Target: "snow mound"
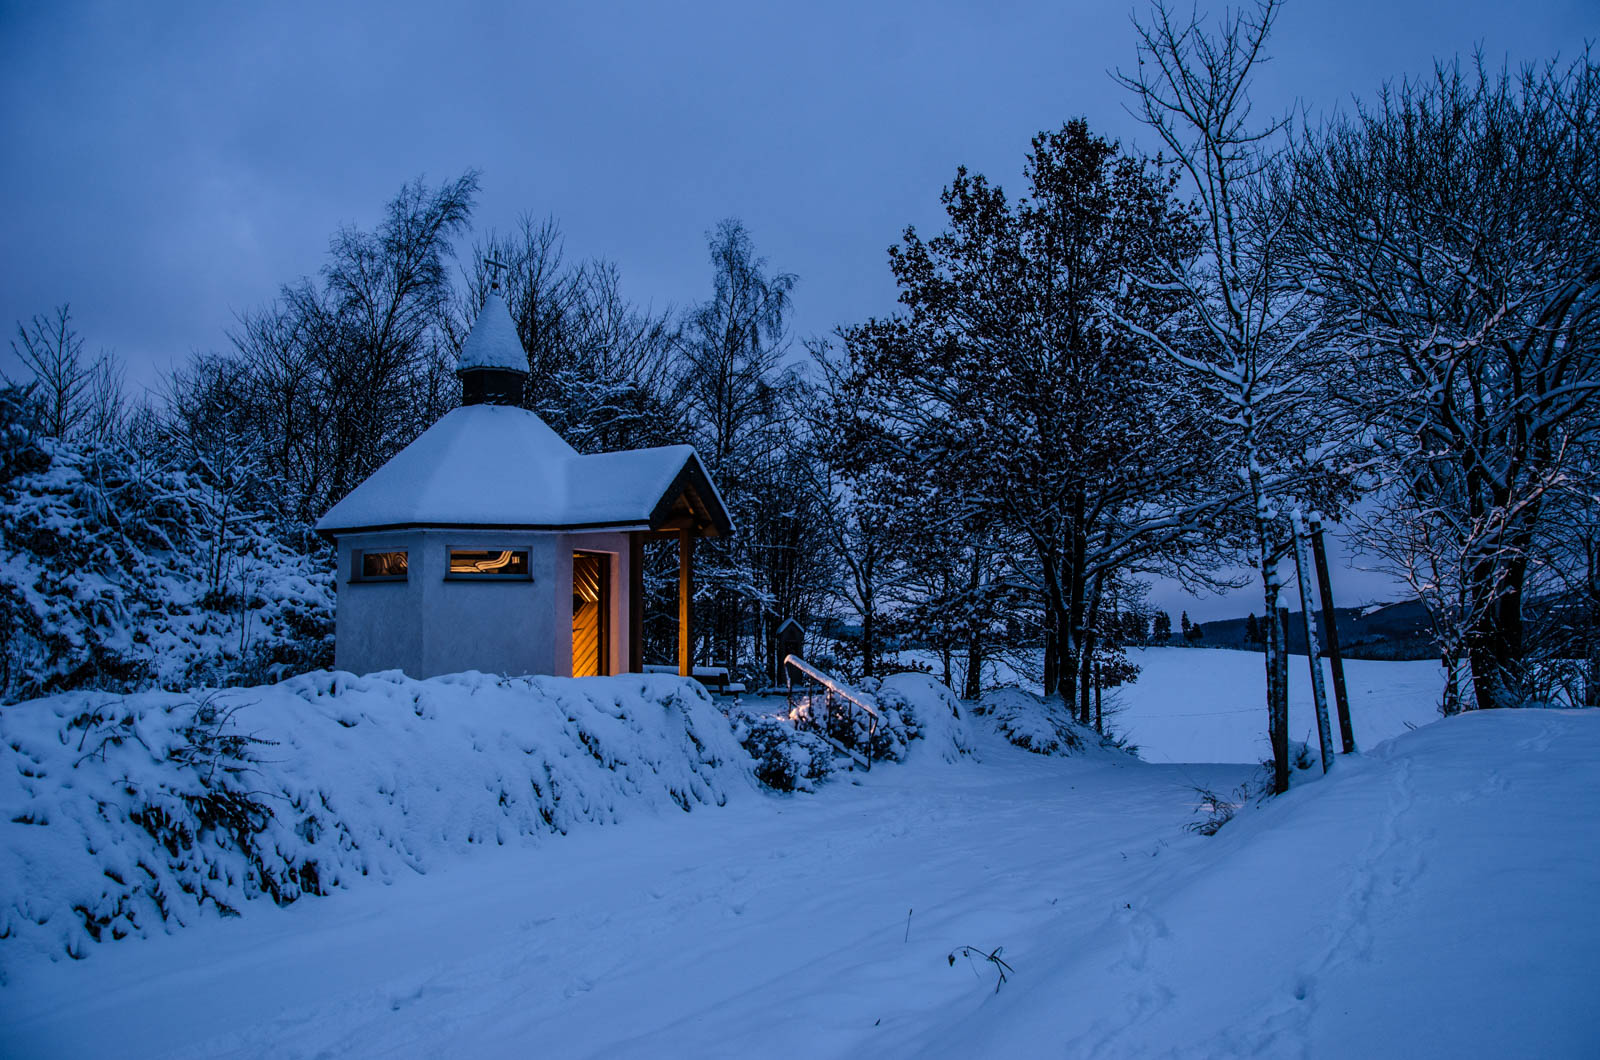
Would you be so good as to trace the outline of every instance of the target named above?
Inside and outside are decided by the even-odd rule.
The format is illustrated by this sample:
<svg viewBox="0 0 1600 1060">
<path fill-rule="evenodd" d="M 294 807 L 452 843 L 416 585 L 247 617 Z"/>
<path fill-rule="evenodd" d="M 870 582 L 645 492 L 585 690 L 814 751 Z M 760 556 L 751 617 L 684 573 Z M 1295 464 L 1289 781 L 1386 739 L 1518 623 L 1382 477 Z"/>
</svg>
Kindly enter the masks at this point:
<svg viewBox="0 0 1600 1060">
<path fill-rule="evenodd" d="M 67 694 L 11 706 L 0 712 L 0 826 L 11 829 L 0 853 L 0 978 L 22 949 L 83 958 L 91 941 L 146 934 L 196 920 L 208 905 L 225 916 L 262 895 L 284 904 L 370 877 L 426 872 L 441 858 L 479 844 L 503 844 L 588 823 L 612 823 L 640 807 L 688 811 L 697 805 L 722 805 L 733 791 L 753 788 L 751 760 L 701 685 L 671 676 L 506 679 L 472 672 L 417 681 L 392 671 L 363 677 L 322 671 L 274 685 L 197 694 Z"/>
<path fill-rule="evenodd" d="M 1066 756 L 1092 752 L 1122 755 L 1128 754 L 1094 731 L 1077 723 L 1058 697 L 1044 698 L 1020 689 L 1008 687 L 991 690 L 980 699 L 978 712 L 989 718 L 998 733 L 1015 746 L 1040 755 Z"/>
<path fill-rule="evenodd" d="M 872 693 L 879 707 L 889 707 L 902 718 L 909 739 L 920 740 L 929 752 L 936 753 L 944 762 L 955 762 L 972 753 L 972 741 L 958 699 L 949 689 L 928 674 L 900 673 L 886 676 Z"/>
</svg>

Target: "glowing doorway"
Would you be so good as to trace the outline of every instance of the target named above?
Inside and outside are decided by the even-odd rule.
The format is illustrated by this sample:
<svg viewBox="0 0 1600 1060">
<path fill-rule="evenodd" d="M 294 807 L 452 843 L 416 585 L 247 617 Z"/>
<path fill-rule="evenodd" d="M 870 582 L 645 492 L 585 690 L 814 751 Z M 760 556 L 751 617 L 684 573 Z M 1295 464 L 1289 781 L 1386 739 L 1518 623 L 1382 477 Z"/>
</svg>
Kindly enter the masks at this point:
<svg viewBox="0 0 1600 1060">
<path fill-rule="evenodd" d="M 599 553 L 575 552 L 572 558 L 572 675 L 576 677 L 604 675 L 608 673 L 610 623 L 608 557 Z"/>
</svg>

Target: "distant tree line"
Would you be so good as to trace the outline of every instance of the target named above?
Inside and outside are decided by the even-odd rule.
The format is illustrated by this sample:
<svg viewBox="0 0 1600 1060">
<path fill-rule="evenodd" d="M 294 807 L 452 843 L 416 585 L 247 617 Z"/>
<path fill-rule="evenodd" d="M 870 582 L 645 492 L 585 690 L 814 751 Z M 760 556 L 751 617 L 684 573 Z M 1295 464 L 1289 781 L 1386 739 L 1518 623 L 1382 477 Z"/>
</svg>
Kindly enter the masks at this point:
<svg viewBox="0 0 1600 1060">
<path fill-rule="evenodd" d="M 558 224 L 530 216 L 509 231 L 470 236 L 477 175 L 401 188 L 374 229 L 336 232 L 323 268 L 239 320 L 228 350 L 196 357 L 173 375 L 159 401 L 131 408 L 107 359 L 86 361 L 66 308 L 18 328 L 38 429 L 61 439 L 122 444 L 151 458 L 204 463 L 226 494 L 210 535 L 225 542 L 229 518 L 267 519 L 275 539 L 314 556 L 313 520 L 459 400 L 453 358 L 488 290 L 487 257 L 506 264 L 502 287 L 531 366 L 523 401 L 582 452 L 691 441 L 728 500 L 739 534 L 703 545 L 695 597 L 698 661 L 732 663 L 763 680 L 777 672 L 776 626 L 792 616 L 812 631 L 811 651 L 857 676 L 917 664 L 974 697 L 1001 665 L 1037 680 L 1093 724 L 1102 691 L 1137 677 L 1127 647 L 1173 640 L 1172 619 L 1144 602 L 1151 578 L 1173 579 L 1194 590 L 1238 588 L 1223 572 L 1244 562 L 1259 577 L 1262 617 L 1246 632 L 1266 653 L 1270 726 L 1286 726 L 1280 570 L 1301 513 L 1351 521 L 1363 547 L 1405 579 L 1426 606 L 1448 675 L 1445 711 L 1556 698 L 1600 704 L 1600 140 L 1600 74 L 1589 56 L 1512 73 L 1450 62 L 1425 79 L 1386 86 L 1372 104 L 1302 129 L 1251 114 L 1248 88 L 1281 3 L 1261 0 L 1209 28 L 1158 5 L 1139 28 L 1139 65 L 1121 79 L 1164 154 L 1141 157 L 1073 119 L 1029 144 L 1018 195 L 962 167 L 943 191 L 941 231 L 906 229 L 887 257 L 900 297 L 895 311 L 796 342 L 788 323 L 799 278 L 767 263 L 737 219 L 711 229 L 704 300 L 656 310 L 628 300 L 616 264 L 568 258 Z M 647 654 L 671 656 L 673 558 L 649 556 Z M 1178 637 L 1204 638 L 1183 614 Z"/>
</svg>

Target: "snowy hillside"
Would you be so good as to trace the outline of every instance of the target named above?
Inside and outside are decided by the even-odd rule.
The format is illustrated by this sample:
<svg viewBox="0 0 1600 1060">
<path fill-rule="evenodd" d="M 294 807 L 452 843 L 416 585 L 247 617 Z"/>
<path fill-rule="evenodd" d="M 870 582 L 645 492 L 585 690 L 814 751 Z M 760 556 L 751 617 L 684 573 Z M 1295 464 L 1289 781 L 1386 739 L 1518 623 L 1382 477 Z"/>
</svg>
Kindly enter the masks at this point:
<svg viewBox="0 0 1600 1060">
<path fill-rule="evenodd" d="M 963 1020 L 944 1020 L 907 1042 L 908 1050 L 950 1055 L 1240 1056 L 1571 1057 L 1597 1055 L 1600 1033 L 1590 994 L 1600 963 L 1600 922 L 1591 909 L 1600 878 L 1600 770 L 1600 712 L 1498 711 L 1473 713 L 1403 736 L 1360 761 L 1342 762 L 1338 774 L 1232 823 L 1178 872 L 1130 885 L 1122 908 L 1090 925 L 1055 918 L 1029 943 L 1036 971 Z"/>
<path fill-rule="evenodd" d="M 803 797 L 742 797 L 711 813 L 629 814 L 614 827 L 578 830 L 556 842 L 469 851 L 429 870 L 282 909 L 256 902 L 241 920 L 209 919 L 182 933 L 98 948 L 90 961 L 37 962 L 0 992 L 0 1052 L 34 1056 L 272 1056 L 290 1055 L 693 1056 L 1586 1056 L 1600 1040 L 1585 996 L 1600 967 L 1600 924 L 1589 908 L 1600 884 L 1594 841 L 1600 834 L 1600 712 L 1515 711 L 1465 715 L 1406 734 L 1279 800 L 1246 810 L 1212 839 L 1184 831 L 1196 808 L 1195 783 L 1225 791 L 1247 775 L 1243 766 L 1149 765 L 1111 757 L 1057 758 L 1028 753 L 980 730 L 975 754 L 952 764 L 930 754 Z"/>
</svg>

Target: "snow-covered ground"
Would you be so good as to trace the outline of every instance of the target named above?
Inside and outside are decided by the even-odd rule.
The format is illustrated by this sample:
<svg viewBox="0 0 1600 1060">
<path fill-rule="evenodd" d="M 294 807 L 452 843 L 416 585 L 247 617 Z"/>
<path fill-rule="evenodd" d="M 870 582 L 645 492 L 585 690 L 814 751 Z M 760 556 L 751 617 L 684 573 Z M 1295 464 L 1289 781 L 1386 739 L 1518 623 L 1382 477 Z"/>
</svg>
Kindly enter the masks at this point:
<svg viewBox="0 0 1600 1060">
<path fill-rule="evenodd" d="M 832 781 L 813 795 L 779 796 L 731 785 L 725 804 L 685 814 L 660 803 L 533 844 L 460 848 L 421 874 L 401 872 L 283 908 L 252 901 L 238 919 L 205 918 L 177 933 L 96 946 L 86 961 L 33 961 L 0 990 L 0 1054 L 24 1056 L 556 1056 L 1161 1055 L 1586 1056 L 1600 1048 L 1586 994 L 1600 968 L 1600 854 L 1600 711 L 1480 713 L 1429 725 L 1347 760 L 1326 780 L 1303 773 L 1290 796 L 1244 810 L 1211 839 L 1182 830 L 1198 806 L 1194 785 L 1229 792 L 1252 771 L 1244 765 L 1146 764 L 1109 755 L 1046 758 L 1011 747 L 975 718 L 972 754 L 951 762 L 914 741 L 907 762 Z M 1137 696 L 1213 697 L 1219 675 L 1177 670 L 1234 653 L 1176 650 L 1172 676 L 1130 689 L 1127 720 L 1141 718 Z M 1395 713 L 1427 720 L 1434 688 L 1391 698 Z M 998 993 L 989 951 L 1012 969 Z"/>
<path fill-rule="evenodd" d="M 1141 757 L 1150 762 L 1260 762 L 1272 757 L 1265 732 L 1263 654 L 1220 649 L 1148 648 L 1129 651 L 1129 658 L 1142 669 L 1136 685 L 1116 691 L 1107 701 L 1114 713 L 1111 727 L 1138 746 Z M 1444 672 L 1436 662 L 1348 660 L 1344 663 L 1353 728 L 1358 748 L 1369 747 L 1436 719 Z M 1290 656 L 1290 739 L 1307 743 L 1316 754 L 1318 745 L 1307 657 Z M 1330 663 L 1322 659 L 1331 710 L 1333 691 Z M 1330 722 L 1336 742 L 1339 736 L 1336 719 Z"/>
<path fill-rule="evenodd" d="M 1259 763 L 1272 756 L 1265 731 L 1264 656 L 1260 653 L 1221 649 L 1162 647 L 1129 649 L 1128 658 L 1142 669 L 1136 684 L 1108 692 L 1103 703 L 1109 729 L 1137 746 L 1141 758 L 1151 762 L 1216 762 Z M 1443 670 L 1435 662 L 1347 660 L 1344 664 L 1357 747 L 1368 747 L 1439 718 L 1437 709 L 1443 685 Z M 1308 744 L 1316 754 L 1318 745 L 1307 658 L 1290 656 L 1290 737 Z M 991 663 L 985 673 L 994 681 L 1040 692 L 1039 684 L 1006 665 Z M 937 669 L 937 658 L 913 651 L 907 656 Z M 1331 709 L 1333 692 L 1330 662 L 1322 660 Z M 1332 722 L 1334 737 L 1338 739 L 1337 721 Z"/>
</svg>

